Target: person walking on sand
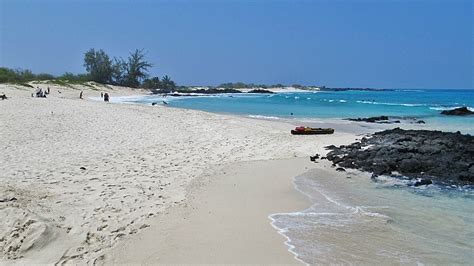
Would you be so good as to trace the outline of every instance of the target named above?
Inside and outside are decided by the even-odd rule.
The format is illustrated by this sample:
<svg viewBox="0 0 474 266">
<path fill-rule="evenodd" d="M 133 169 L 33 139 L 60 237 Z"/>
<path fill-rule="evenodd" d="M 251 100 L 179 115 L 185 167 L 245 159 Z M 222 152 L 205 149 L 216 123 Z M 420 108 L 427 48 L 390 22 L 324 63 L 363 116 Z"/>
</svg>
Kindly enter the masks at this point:
<svg viewBox="0 0 474 266">
<path fill-rule="evenodd" d="M 103 98 L 104 96 L 103 97 L 103 92 L 101 92 L 101 96 L 99 97 Z"/>
<path fill-rule="evenodd" d="M 80 99 L 83 99 L 83 91 L 81 91 L 80 94 Z"/>
<path fill-rule="evenodd" d="M 104 100 L 105 102 L 109 102 L 109 97 L 108 93 L 105 93 L 104 96 Z"/>
</svg>

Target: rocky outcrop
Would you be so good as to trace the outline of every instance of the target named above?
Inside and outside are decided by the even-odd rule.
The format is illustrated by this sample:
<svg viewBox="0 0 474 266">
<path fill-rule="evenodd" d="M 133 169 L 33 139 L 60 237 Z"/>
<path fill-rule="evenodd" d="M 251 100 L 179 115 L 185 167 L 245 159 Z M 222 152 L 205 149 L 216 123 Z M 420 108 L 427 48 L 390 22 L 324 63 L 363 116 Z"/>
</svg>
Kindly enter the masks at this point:
<svg viewBox="0 0 474 266">
<path fill-rule="evenodd" d="M 419 130 L 405 130 L 398 128 L 375 133 L 370 138 L 362 138 L 360 142 L 338 147 L 332 146 L 325 147 L 331 151 L 325 157 L 340 167 L 358 169 L 370 172 L 376 175 L 391 175 L 396 173 L 417 181 L 414 185 L 425 185 L 431 182 L 450 185 L 474 185 L 474 136 L 437 131 Z"/>
<path fill-rule="evenodd" d="M 409 123 L 414 124 L 412 123 L 421 124 L 425 124 L 425 121 L 421 120 L 417 120 L 419 119 L 415 117 L 395 116 L 388 116 L 383 115 L 379 116 L 363 118 L 348 118 L 345 120 L 359 122 L 375 123 L 384 124 L 388 124 L 401 123 L 402 120 L 405 123 Z"/>
<path fill-rule="evenodd" d="M 269 90 L 261 89 L 254 89 L 247 92 L 250 93 L 258 93 L 269 94 L 273 94 L 274 92 Z"/>
<path fill-rule="evenodd" d="M 459 108 L 454 108 L 456 109 L 442 111 L 441 114 L 446 115 L 463 116 L 469 115 L 473 115 L 474 113 L 474 112 L 470 111 L 467 107 L 461 107 Z"/>
<path fill-rule="evenodd" d="M 385 123 L 389 122 L 389 117 L 387 116 L 375 116 L 377 117 L 359 118 L 348 118 L 347 120 L 351 121 L 362 122 L 374 123 L 385 122 Z"/>
</svg>

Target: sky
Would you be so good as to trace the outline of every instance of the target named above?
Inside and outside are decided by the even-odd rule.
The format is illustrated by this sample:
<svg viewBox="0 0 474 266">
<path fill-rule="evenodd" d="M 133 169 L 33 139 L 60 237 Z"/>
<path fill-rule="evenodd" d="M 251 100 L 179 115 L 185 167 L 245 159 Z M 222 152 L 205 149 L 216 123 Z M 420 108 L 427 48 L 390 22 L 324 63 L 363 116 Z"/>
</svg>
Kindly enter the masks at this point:
<svg viewBox="0 0 474 266">
<path fill-rule="evenodd" d="M 473 88 L 474 62 L 473 47 L 474 1 L 450 0 L 382 0 L 378 1 L 348 0 L 283 1 L 245 0 L 221 1 L 213 0 L 142 1 L 36 0 L 0 0 L 0 67 L 31 69 L 34 73 L 43 72 L 59 75 L 65 72 L 84 73 L 83 55 L 90 48 L 102 49 L 112 57 L 125 57 L 136 49 L 144 49 L 147 59 L 155 65 L 149 71 L 151 76 L 168 75 L 180 85 L 217 85 L 221 83 L 238 81 L 261 84 L 289 84 L 324 85 L 330 87 L 417 88 Z"/>
</svg>

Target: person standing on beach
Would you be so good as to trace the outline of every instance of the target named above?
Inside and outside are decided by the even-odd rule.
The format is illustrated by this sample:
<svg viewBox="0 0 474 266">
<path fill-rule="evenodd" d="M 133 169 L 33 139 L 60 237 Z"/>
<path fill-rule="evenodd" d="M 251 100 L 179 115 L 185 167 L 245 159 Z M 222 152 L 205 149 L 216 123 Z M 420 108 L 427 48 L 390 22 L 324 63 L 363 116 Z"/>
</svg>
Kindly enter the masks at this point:
<svg viewBox="0 0 474 266">
<path fill-rule="evenodd" d="M 80 99 L 83 99 L 83 91 L 81 91 L 80 94 Z"/>
<path fill-rule="evenodd" d="M 109 102 L 109 97 L 108 93 L 105 93 L 104 96 L 104 100 L 105 102 Z"/>
</svg>

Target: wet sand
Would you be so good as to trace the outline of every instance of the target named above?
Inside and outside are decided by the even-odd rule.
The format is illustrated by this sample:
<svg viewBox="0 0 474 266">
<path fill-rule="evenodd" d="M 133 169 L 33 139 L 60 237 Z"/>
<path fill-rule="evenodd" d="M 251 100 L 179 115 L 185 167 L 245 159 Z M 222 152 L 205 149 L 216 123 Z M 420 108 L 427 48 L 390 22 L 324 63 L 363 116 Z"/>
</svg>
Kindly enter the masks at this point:
<svg viewBox="0 0 474 266">
<path fill-rule="evenodd" d="M 310 202 L 300 193 L 294 189 L 291 177 L 302 173 L 315 166 L 306 158 L 246 162 L 225 166 L 201 178 L 189 187 L 188 200 L 179 206 L 169 209 L 168 213 L 150 221 L 150 228 L 145 229 L 142 233 L 124 241 L 106 255 L 106 264 L 115 263 L 147 264 L 190 263 L 246 264 L 250 263 L 265 264 L 295 264 L 299 263 L 284 243 L 286 239 L 273 228 L 268 215 L 277 212 L 285 212 L 308 207 Z"/>
</svg>

